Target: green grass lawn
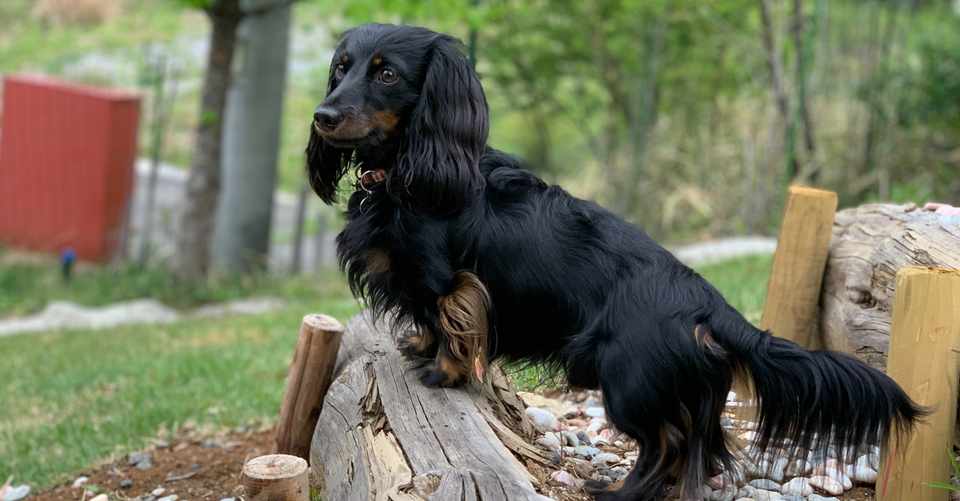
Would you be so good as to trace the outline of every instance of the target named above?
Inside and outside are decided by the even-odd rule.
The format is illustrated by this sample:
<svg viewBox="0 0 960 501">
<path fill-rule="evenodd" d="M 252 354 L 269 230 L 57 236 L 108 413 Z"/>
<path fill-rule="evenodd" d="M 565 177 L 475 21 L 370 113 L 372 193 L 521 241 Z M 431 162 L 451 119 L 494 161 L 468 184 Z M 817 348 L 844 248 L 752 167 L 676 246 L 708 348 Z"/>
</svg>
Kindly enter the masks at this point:
<svg viewBox="0 0 960 501">
<path fill-rule="evenodd" d="M 144 447 L 152 437 L 190 421 L 202 426 L 227 427 L 276 419 L 287 369 L 302 315 L 322 311 L 345 321 L 359 309 L 338 275 L 288 280 L 272 279 L 223 291 L 211 283 L 208 298 L 235 297 L 253 292 L 280 295 L 292 303 L 284 310 L 262 316 L 183 321 L 175 324 L 119 328 L 100 331 L 53 332 L 0 338 L 3 362 L 0 366 L 0 480 L 13 475 L 17 482 L 28 482 L 37 489 L 68 478 L 69 474 L 102 460 Z M 0 272 L 0 287 L 6 312 L 30 311 L 50 297 L 63 297 L 93 303 L 144 295 L 151 290 L 127 283 L 138 279 L 121 274 L 111 281 L 104 277 L 110 270 L 91 270 L 77 279 L 67 292 L 60 291 L 43 271 L 36 270 L 38 282 L 25 289 L 32 298 L 10 297 L 13 279 L 7 270 Z M 720 288 L 732 303 L 754 320 L 759 317 L 770 263 L 770 258 L 748 258 L 706 267 L 700 271 Z M 514 374 L 519 386 L 532 387 L 538 380 L 536 369 L 528 369 Z M 22 268 L 16 275 L 21 280 L 34 276 Z M 193 302 L 182 298 L 177 304 L 187 305 Z"/>
</svg>

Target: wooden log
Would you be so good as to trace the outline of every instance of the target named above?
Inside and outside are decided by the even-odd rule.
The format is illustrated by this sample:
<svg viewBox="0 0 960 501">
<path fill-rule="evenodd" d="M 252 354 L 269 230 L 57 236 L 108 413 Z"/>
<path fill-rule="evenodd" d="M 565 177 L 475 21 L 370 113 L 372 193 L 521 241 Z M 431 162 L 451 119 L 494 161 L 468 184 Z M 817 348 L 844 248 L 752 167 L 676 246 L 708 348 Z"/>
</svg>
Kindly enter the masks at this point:
<svg viewBox="0 0 960 501">
<path fill-rule="evenodd" d="M 244 491 L 244 499 L 248 501 L 310 501 L 309 480 L 309 469 L 306 461 L 298 457 L 281 454 L 259 456 L 246 462 L 242 470 L 241 481 Z"/>
<path fill-rule="evenodd" d="M 397 352 L 394 341 L 383 326 L 374 324 L 366 312 L 354 318 L 348 325 L 336 378 L 327 395 L 314 436 L 311 457 L 312 478 L 321 480 L 323 499 L 350 500 L 405 500 L 424 499 L 517 500 L 542 499 L 537 493 L 538 477 L 530 471 L 548 466 L 547 451 L 530 444 L 536 435 L 524 412 L 524 406 L 497 365 L 489 368 L 486 384 L 454 389 L 427 388 L 419 382 L 417 371 Z"/>
<path fill-rule="evenodd" d="M 303 319 L 295 352 L 289 368 L 287 384 L 281 407 L 275 442 L 275 452 L 283 454 L 289 454 L 306 459 L 309 458 L 310 446 L 314 430 L 324 398 L 331 383 L 343 332 L 343 326 L 334 318 L 324 315 L 307 315 Z"/>
<path fill-rule="evenodd" d="M 874 204 L 839 211 L 836 218 L 821 298 L 821 331 L 824 344 L 831 349 L 854 353 L 874 367 L 884 370 L 889 344 L 896 272 L 905 266 L 932 266 L 947 269 L 960 269 L 960 218 L 921 210 L 915 205 Z"/>
<path fill-rule="evenodd" d="M 931 488 L 925 483 L 937 481 L 949 483 L 951 472 L 949 456 L 953 454 L 951 446 L 956 423 L 957 382 L 960 373 L 960 272 L 908 266 L 897 273 L 892 335 L 889 356 L 888 372 L 918 404 L 932 408 L 934 412 L 919 425 L 903 451 L 891 451 L 884 459 L 881 471 L 878 500 L 887 501 L 945 501 L 950 497 L 947 491 Z"/>
<path fill-rule="evenodd" d="M 809 348 L 819 348 L 817 321 L 819 300 L 823 273 L 827 258 L 832 227 L 837 204 L 837 195 L 833 192 L 792 185 L 789 190 L 789 195 L 774 257 L 761 324 L 761 328 L 769 330 L 776 336 L 793 341 L 802 346 Z"/>
</svg>

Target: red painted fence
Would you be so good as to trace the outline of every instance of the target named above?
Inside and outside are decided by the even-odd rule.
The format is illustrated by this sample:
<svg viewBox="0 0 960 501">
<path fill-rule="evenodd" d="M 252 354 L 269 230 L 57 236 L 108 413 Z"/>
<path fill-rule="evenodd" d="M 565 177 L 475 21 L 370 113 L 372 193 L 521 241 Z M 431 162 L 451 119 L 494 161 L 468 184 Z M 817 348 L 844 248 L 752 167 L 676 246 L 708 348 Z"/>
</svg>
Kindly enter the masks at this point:
<svg viewBox="0 0 960 501">
<path fill-rule="evenodd" d="M 80 259 L 103 262 L 109 260 L 117 250 L 132 189 L 139 114 L 139 97 L 132 93 L 106 90 L 57 81 L 46 77 L 17 75 L 4 78 L 2 125 L 0 132 L 0 244 L 40 251 L 60 252 L 68 247 L 74 249 Z"/>
</svg>

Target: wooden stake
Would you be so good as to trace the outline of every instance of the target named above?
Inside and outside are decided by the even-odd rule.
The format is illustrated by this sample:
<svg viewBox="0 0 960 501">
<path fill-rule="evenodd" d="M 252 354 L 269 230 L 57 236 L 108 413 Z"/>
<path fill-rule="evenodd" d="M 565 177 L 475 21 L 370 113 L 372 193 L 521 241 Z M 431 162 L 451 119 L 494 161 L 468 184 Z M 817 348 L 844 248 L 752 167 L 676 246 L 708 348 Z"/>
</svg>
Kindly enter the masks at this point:
<svg viewBox="0 0 960 501">
<path fill-rule="evenodd" d="M 887 373 L 919 404 L 931 408 L 934 412 L 919 424 L 902 451 L 890 451 L 884 459 L 878 485 L 879 501 L 917 501 L 948 500 L 948 491 L 930 488 L 923 484 L 930 482 L 949 482 L 951 471 L 949 460 L 956 421 L 957 383 L 960 376 L 960 290 L 960 272 L 929 268 L 907 267 L 897 273 Z"/>
<path fill-rule="evenodd" d="M 307 315 L 303 319 L 294 356 L 289 369 L 287 385 L 281 408 L 276 438 L 276 453 L 289 454 L 305 459 L 309 458 L 310 444 L 325 396 L 330 385 L 344 327 L 334 318 L 324 315 Z"/>
<path fill-rule="evenodd" d="M 834 216 L 837 206 L 837 195 L 833 192 L 798 186 L 790 187 L 784 217 L 779 236 L 768 287 L 761 327 L 779 337 L 793 341 L 806 348 L 815 349 L 821 346 L 818 336 L 818 306 L 822 281 L 828 254 Z"/>
<path fill-rule="evenodd" d="M 310 497 L 308 475 L 308 466 L 306 460 L 293 456 L 281 454 L 276 454 L 257 457 L 248 461 L 243 467 L 241 481 L 245 494 L 243 498 L 248 501 L 309 501 Z"/>
</svg>

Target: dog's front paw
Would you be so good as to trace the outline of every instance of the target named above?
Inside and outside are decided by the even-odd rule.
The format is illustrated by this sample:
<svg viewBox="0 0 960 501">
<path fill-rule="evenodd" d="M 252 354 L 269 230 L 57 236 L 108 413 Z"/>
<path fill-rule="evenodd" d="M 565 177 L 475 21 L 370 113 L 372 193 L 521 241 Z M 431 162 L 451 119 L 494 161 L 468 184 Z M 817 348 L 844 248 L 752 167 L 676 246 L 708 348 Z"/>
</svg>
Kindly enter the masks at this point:
<svg viewBox="0 0 960 501">
<path fill-rule="evenodd" d="M 421 361 L 434 358 L 436 354 L 438 345 L 434 341 L 433 336 L 427 331 L 423 329 L 419 330 L 412 330 L 399 336 L 397 340 L 397 347 L 403 357 L 412 361 Z"/>
<path fill-rule="evenodd" d="M 463 383 L 464 379 L 462 375 L 458 373 L 449 371 L 445 371 L 433 364 L 420 372 L 420 380 L 425 386 L 434 388 L 445 387 L 453 387 L 458 386 Z"/>
</svg>

